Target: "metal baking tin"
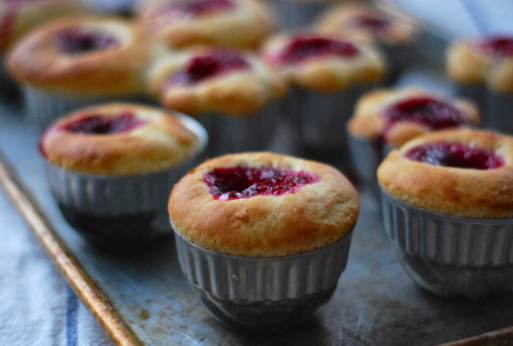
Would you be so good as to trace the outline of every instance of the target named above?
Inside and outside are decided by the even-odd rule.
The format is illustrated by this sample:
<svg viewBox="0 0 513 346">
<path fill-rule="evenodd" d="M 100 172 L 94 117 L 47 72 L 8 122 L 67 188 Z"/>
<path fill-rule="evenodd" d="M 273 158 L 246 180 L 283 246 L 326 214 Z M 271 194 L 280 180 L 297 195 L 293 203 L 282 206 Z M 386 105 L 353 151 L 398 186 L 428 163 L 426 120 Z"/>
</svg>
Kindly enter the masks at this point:
<svg viewBox="0 0 513 346">
<path fill-rule="evenodd" d="M 335 291 L 339 278 L 346 266 L 352 234 L 352 230 L 336 243 L 319 250 L 303 254 L 278 258 L 255 258 L 225 255 L 204 249 L 184 239 L 174 227 L 178 254 L 181 267 L 193 289 L 207 310 L 220 321 L 232 327 L 254 330 L 283 330 L 289 326 L 310 320 L 321 306 L 327 303 Z"/>
<path fill-rule="evenodd" d="M 307 27 L 325 10 L 331 5 L 332 5 L 334 1 L 324 0 L 276 0 L 275 5 L 277 14 L 282 30 L 286 30 L 289 31 L 301 29 Z"/>
<path fill-rule="evenodd" d="M 408 273 L 421 285 L 434 293 L 444 296 L 461 296 L 474 299 L 483 298 L 494 293 L 511 291 L 513 284 L 513 220 L 481 220 L 453 217 L 428 211 L 402 202 L 393 197 L 381 188 L 384 227 Z"/>
<path fill-rule="evenodd" d="M 485 125 L 489 128 L 498 132 L 505 133 L 513 136 L 513 119 L 511 116 L 511 109 L 513 109 L 513 92 L 500 92 L 488 89 L 486 95 L 486 112 Z"/>
<path fill-rule="evenodd" d="M 202 114 L 197 117 L 198 122 L 203 125 L 207 132 L 209 137 L 209 141 L 204 154 L 205 158 L 211 158 L 230 153 L 268 150 L 273 139 L 276 133 L 276 127 L 279 111 L 279 102 L 273 101 L 259 111 L 253 114 L 236 116 L 216 113 L 210 113 Z"/>
</svg>

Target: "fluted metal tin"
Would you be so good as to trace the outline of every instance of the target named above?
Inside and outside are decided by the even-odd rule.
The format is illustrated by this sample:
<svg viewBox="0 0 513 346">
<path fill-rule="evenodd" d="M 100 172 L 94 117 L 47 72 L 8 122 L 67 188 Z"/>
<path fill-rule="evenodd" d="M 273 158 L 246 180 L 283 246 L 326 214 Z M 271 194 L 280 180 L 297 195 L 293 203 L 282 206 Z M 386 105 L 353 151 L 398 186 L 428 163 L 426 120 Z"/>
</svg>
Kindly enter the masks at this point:
<svg viewBox="0 0 513 346">
<path fill-rule="evenodd" d="M 513 93 L 509 92 L 500 92 L 489 90 L 486 94 L 486 117 L 484 125 L 488 128 L 503 133 L 513 135 L 513 118 L 511 111 L 513 108 Z"/>
<path fill-rule="evenodd" d="M 325 10 L 333 3 L 333 1 L 327 0 L 277 0 L 275 6 L 276 6 L 277 16 L 282 30 L 292 31 L 293 30 L 301 30 L 308 26 Z"/>
<path fill-rule="evenodd" d="M 336 243 L 323 249 L 300 255 L 277 258 L 255 258 L 224 255 L 199 247 L 184 239 L 175 229 L 175 235 L 179 261 L 191 287 L 207 310 L 219 321 L 231 327 L 244 329 L 270 331 L 282 330 L 294 324 L 302 323 L 311 319 L 320 307 L 327 303 L 335 291 L 340 275 L 345 270 L 352 235 L 352 231 Z"/>
<path fill-rule="evenodd" d="M 73 111 L 107 102 L 119 101 L 120 102 L 136 102 L 154 105 L 154 102 L 143 96 L 137 97 L 122 96 L 118 97 L 112 96 L 108 97 L 96 96 L 79 96 L 53 93 L 38 89 L 28 85 L 24 85 L 22 89 L 25 109 L 25 113 L 28 117 L 30 122 L 34 123 L 37 128 L 44 129 L 51 125 L 57 119 Z"/>
<path fill-rule="evenodd" d="M 208 139 L 207 133 L 199 123 L 185 115 L 179 115 L 180 121 L 200 138 L 200 143 L 194 156 L 183 162 L 168 169 L 154 173 L 129 176 L 110 176 L 89 174 L 62 169 L 45 160 L 45 167 L 51 191 L 66 219 L 79 231 L 94 241 L 110 243 L 130 243 L 151 240 L 163 232 L 171 233 L 167 213 L 167 199 L 174 184 L 191 169 L 198 164 L 196 159 L 206 147 Z"/>
<path fill-rule="evenodd" d="M 355 171 L 361 181 L 365 190 L 370 192 L 372 196 L 379 199 L 380 197 L 380 191 L 377 178 L 377 169 L 383 158 L 387 156 L 394 148 L 388 144 L 383 144 L 381 138 L 362 138 L 352 135 L 351 132 L 347 131 L 347 135 L 350 155 L 354 166 Z"/>
<path fill-rule="evenodd" d="M 244 116 L 232 116 L 215 113 L 200 114 L 196 119 L 202 124 L 208 133 L 209 141 L 206 149 L 204 155 L 209 158 L 231 153 L 268 150 L 276 132 L 276 127 L 279 110 L 278 102 L 271 102 L 257 113 Z"/>
<path fill-rule="evenodd" d="M 401 202 L 381 189 L 384 227 L 393 244 L 394 250 L 405 270 L 419 285 L 440 296 L 459 296 L 471 299 L 480 299 L 492 294 L 510 291 L 513 287 L 513 220 L 483 220 L 453 217 L 435 213 Z"/>
</svg>

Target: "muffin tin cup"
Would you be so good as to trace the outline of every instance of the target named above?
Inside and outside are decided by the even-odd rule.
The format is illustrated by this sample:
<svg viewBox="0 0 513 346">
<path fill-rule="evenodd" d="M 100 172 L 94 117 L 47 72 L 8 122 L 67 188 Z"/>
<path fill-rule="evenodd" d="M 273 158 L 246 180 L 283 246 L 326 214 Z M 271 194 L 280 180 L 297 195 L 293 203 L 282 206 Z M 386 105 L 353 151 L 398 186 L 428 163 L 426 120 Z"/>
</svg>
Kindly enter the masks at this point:
<svg viewBox="0 0 513 346">
<path fill-rule="evenodd" d="M 453 83 L 453 89 L 456 96 L 470 100 L 477 106 L 479 111 L 481 115 L 481 121 L 482 126 L 487 127 L 489 126 L 489 118 L 487 110 L 487 98 L 486 86 L 479 84 L 473 84 Z"/>
<path fill-rule="evenodd" d="M 513 220 L 483 220 L 453 217 L 428 211 L 402 202 L 391 196 L 381 188 L 384 227 L 393 245 L 394 252 L 407 273 L 422 287 L 439 296 L 458 296 L 470 299 L 481 299 L 489 295 L 504 292 L 511 292 L 513 285 Z"/>
<path fill-rule="evenodd" d="M 80 96 L 61 94 L 48 92 L 25 84 L 22 89 L 25 109 L 25 113 L 28 117 L 29 121 L 39 128 L 44 129 L 51 125 L 57 119 L 73 111 L 107 102 L 136 102 L 148 104 L 155 104 L 147 98 L 143 96 L 132 96 L 134 97 L 124 96 L 118 97 L 112 96 L 108 97 L 94 96 Z"/>
<path fill-rule="evenodd" d="M 165 170 L 153 173 L 128 176 L 111 176 L 90 174 L 66 170 L 54 165 L 45 159 L 44 163 L 50 188 L 64 216 L 72 226 L 85 236 L 93 241 L 106 245 L 124 245 L 150 241 L 163 233 L 171 234 L 167 213 L 167 201 L 172 187 L 181 177 L 198 164 L 198 158 L 204 149 L 208 140 L 206 132 L 194 119 L 181 115 L 180 119 L 184 125 L 195 133 L 201 139 L 196 154 L 188 160 Z"/>
<path fill-rule="evenodd" d="M 303 29 L 311 24 L 323 11 L 327 9 L 332 2 L 325 0 L 324 1 L 318 0 L 276 0 L 275 6 L 281 29 L 286 31 L 290 31 Z"/>
<path fill-rule="evenodd" d="M 319 250 L 299 255 L 277 258 L 256 258 L 225 255 L 204 249 L 184 239 L 175 229 L 175 236 L 179 261 L 182 269 L 190 285 L 203 305 L 217 320 L 232 328 L 273 332 L 284 329 L 292 325 L 302 323 L 312 319 L 318 309 L 330 300 L 336 288 L 340 276 L 346 266 L 352 234 L 352 230 L 335 244 Z"/>
<path fill-rule="evenodd" d="M 487 93 L 487 105 L 485 126 L 490 129 L 495 130 L 495 131 L 512 135 L 513 133 L 513 117 L 510 110 L 513 109 L 513 93 L 506 93 L 496 92 L 489 90 Z"/>
<path fill-rule="evenodd" d="M 278 102 L 272 102 L 258 112 L 254 114 L 242 116 L 230 116 L 217 113 L 208 113 L 199 115 L 197 119 L 205 128 L 209 137 L 209 142 L 204 154 L 205 158 L 211 158 L 231 153 L 257 151 L 268 150 L 276 132 L 277 122 L 277 118 L 279 111 L 279 106 Z"/>
<path fill-rule="evenodd" d="M 298 145 L 306 150 L 324 152 L 332 152 L 338 156 L 342 155 L 347 156 L 346 123 L 352 115 L 354 106 L 358 98 L 366 91 L 370 90 L 371 87 L 366 85 L 357 85 L 335 92 L 318 92 L 299 87 L 294 87 L 290 89 L 289 106 L 289 110 L 292 114 L 290 124 L 293 132 L 297 134 Z"/>
</svg>

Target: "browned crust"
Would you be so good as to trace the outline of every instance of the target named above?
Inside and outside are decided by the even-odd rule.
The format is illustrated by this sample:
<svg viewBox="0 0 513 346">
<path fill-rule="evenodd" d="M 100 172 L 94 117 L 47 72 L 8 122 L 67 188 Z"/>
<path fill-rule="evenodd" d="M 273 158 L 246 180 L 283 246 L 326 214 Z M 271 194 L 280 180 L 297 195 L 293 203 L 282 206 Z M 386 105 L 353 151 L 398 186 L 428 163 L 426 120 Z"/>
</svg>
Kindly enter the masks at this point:
<svg viewBox="0 0 513 346">
<path fill-rule="evenodd" d="M 163 86 L 167 78 L 183 70 L 192 57 L 211 54 L 212 48 L 200 47 L 163 58 L 155 64 L 151 71 L 149 79 L 151 93 L 157 95 L 163 105 L 167 108 L 179 111 L 194 116 L 199 114 L 213 112 L 231 116 L 250 116 L 261 110 L 272 101 L 283 96 L 288 88 L 285 79 L 281 74 L 274 74 L 270 67 L 257 56 L 249 52 L 241 52 L 242 55 L 250 65 L 250 69 L 234 70 L 190 85 L 167 87 Z"/>
<path fill-rule="evenodd" d="M 83 19 L 60 19 L 37 29 L 22 40 L 13 48 L 8 57 L 8 66 L 10 71 L 18 81 L 49 91 L 56 91 L 69 94 L 92 95 L 123 95 L 140 94 L 145 92 L 145 69 L 149 63 L 154 51 L 151 41 L 134 25 L 120 19 L 81 18 Z M 106 32 L 118 38 L 121 43 L 118 47 L 82 54 L 73 55 L 59 53 L 54 43 L 54 35 L 59 32 L 74 28 L 85 28 L 99 32 Z"/>
<path fill-rule="evenodd" d="M 41 149 L 51 163 L 65 169 L 92 174 L 109 175 L 129 175 L 150 173 L 166 169 L 191 157 L 198 150 L 199 140 L 195 134 L 186 128 L 172 112 L 164 112 L 158 109 L 132 104 L 107 104 L 78 111 L 60 120 L 46 132 L 41 141 Z M 147 123 L 131 131 L 112 135 L 93 135 L 77 134 L 60 129 L 75 121 L 93 115 L 100 115 L 108 117 L 116 116 L 125 112 L 130 112 L 140 119 L 148 121 Z"/>
<path fill-rule="evenodd" d="M 446 50 L 446 72 L 450 79 L 460 84 L 484 84 L 490 89 L 500 92 L 513 92 L 513 57 L 507 56 L 497 57 L 484 51 L 478 47 L 478 40 L 460 39 L 452 43 Z"/>
<path fill-rule="evenodd" d="M 285 64 L 279 63 L 278 58 L 283 50 L 294 40 L 297 34 L 282 34 L 274 36 L 264 43 L 262 50 L 262 57 L 275 68 L 276 74 L 283 74 L 290 82 L 305 88 L 322 92 L 337 91 L 358 84 L 368 84 L 376 82 L 384 75 L 386 67 L 382 53 L 374 47 L 363 42 L 352 41 L 339 35 L 327 34 L 316 32 L 304 32 L 299 35 L 305 37 L 324 37 L 348 41 L 355 45 L 359 51 L 358 55 L 349 58 L 330 55 L 315 57 L 296 64 Z"/>
<path fill-rule="evenodd" d="M 213 45 L 237 48 L 256 48 L 264 38 L 271 33 L 275 25 L 273 16 L 265 2 L 258 0 L 234 0 L 236 6 L 232 9 L 212 13 L 193 18 L 167 19 L 167 15 L 163 9 L 167 5 L 180 0 L 157 0 L 149 3 L 141 9 L 139 20 L 149 34 L 160 38 L 170 46 L 176 48 L 182 48 L 197 45 Z"/>
<path fill-rule="evenodd" d="M 380 115 L 382 111 L 391 105 L 411 97 L 426 96 L 445 101 L 460 110 L 469 122 L 474 125 L 479 123 L 480 116 L 477 107 L 469 101 L 461 99 L 449 99 L 440 95 L 437 95 L 417 87 L 409 87 L 407 88 L 383 89 L 370 92 L 362 96 L 358 101 L 355 107 L 355 111 L 352 117 L 347 124 L 348 132 L 354 137 L 365 139 L 375 139 L 379 137 L 385 123 Z M 421 135 L 433 131 L 423 125 L 410 122 L 397 122 L 389 131 L 387 135 L 388 144 L 394 147 L 399 147 L 409 140 Z"/>
<path fill-rule="evenodd" d="M 319 18 L 314 25 L 317 30 L 331 34 L 337 34 L 342 35 L 356 39 L 360 39 L 376 43 L 382 43 L 390 45 L 404 45 L 412 43 L 415 38 L 419 35 L 420 29 L 418 25 L 412 20 L 407 20 L 382 11 L 377 8 L 370 5 L 358 4 L 336 4 L 327 10 Z M 374 31 L 366 28 L 353 25 L 353 19 L 360 16 L 367 16 L 389 20 L 391 24 L 387 30 L 382 31 L 377 36 Z"/>
<path fill-rule="evenodd" d="M 17 41 L 24 35 L 35 28 L 61 17 L 70 16 L 82 16 L 94 13 L 93 9 L 82 1 L 78 0 L 45 0 L 47 1 L 26 2 L 18 1 L 13 4 L 11 9 L 6 1 L 0 2 L 0 25 L 4 25 L 0 31 L 0 51 L 5 52 Z M 12 19 L 12 23 L 5 23 Z"/>
<path fill-rule="evenodd" d="M 353 186 L 339 171 L 327 165 L 286 156 L 263 152 L 228 155 L 205 162 L 187 175 L 174 187 L 169 200 L 169 213 L 175 228 L 184 238 L 204 248 L 224 254 L 252 257 L 282 257 L 312 251 L 333 244 L 353 228 L 359 213 L 359 198 Z M 245 199 L 226 201 L 214 200 L 207 185 L 203 181 L 204 174 L 216 167 L 228 167 L 238 165 L 257 167 L 266 167 L 271 166 L 287 169 L 304 170 L 320 176 L 320 182 L 304 186 L 297 193 L 279 196 L 258 196 Z"/>
<path fill-rule="evenodd" d="M 508 136 L 490 132 L 467 129 L 435 132 L 421 136 L 407 143 L 398 150 L 391 152 L 379 167 L 377 172 L 379 183 L 385 191 L 403 202 L 434 212 L 452 216 L 479 219 L 513 219 L 513 138 Z M 437 141 L 454 141 L 474 145 L 501 155 L 505 160 L 505 167 L 489 170 L 464 169 L 458 168 L 444 167 L 408 160 L 402 154 L 415 145 Z"/>
</svg>

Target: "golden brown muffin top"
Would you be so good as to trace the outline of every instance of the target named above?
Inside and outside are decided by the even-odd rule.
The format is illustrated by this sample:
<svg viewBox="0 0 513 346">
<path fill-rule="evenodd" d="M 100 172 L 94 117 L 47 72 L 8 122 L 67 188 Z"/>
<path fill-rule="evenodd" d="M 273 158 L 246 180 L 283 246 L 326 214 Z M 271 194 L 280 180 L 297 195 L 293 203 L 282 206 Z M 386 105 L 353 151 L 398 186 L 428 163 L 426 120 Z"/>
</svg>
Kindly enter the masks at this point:
<svg viewBox="0 0 513 346">
<path fill-rule="evenodd" d="M 348 131 L 352 136 L 371 140 L 381 138 L 394 147 L 399 147 L 410 139 L 446 126 L 453 127 L 468 127 L 478 123 L 480 117 L 477 107 L 469 101 L 462 99 L 450 99 L 422 89 L 417 87 L 409 87 L 407 88 L 383 89 L 370 92 L 362 96 L 355 106 L 354 114 L 347 124 Z M 423 119 L 413 116 L 395 121 L 384 114 L 397 107 L 403 106 L 405 115 L 417 113 L 424 115 Z M 441 114 L 441 119 L 436 119 L 437 113 Z M 454 111 L 449 115 L 447 111 Z"/>
<path fill-rule="evenodd" d="M 472 85 L 481 84 L 486 85 L 489 89 L 501 92 L 513 92 L 513 37 L 502 36 L 488 37 L 478 39 L 457 39 L 446 48 L 446 72 L 450 79 L 462 84 L 468 84 Z"/>
<path fill-rule="evenodd" d="M 390 153 L 378 168 L 378 180 L 383 190 L 403 202 L 434 212 L 451 216 L 478 219 L 513 219 L 513 137 L 491 132 L 465 129 L 433 132 L 416 138 Z"/>
<path fill-rule="evenodd" d="M 399 45 L 412 43 L 418 35 L 420 31 L 418 25 L 412 20 L 390 14 L 370 5 L 358 4 L 338 4 L 326 10 L 324 14 L 318 19 L 315 28 L 322 32 L 341 35 L 356 39 L 377 43 L 382 43 L 390 45 Z"/>
<path fill-rule="evenodd" d="M 169 168 L 190 158 L 197 153 L 202 144 L 198 135 L 188 128 L 180 114 L 140 105 L 112 103 L 93 107 L 77 111 L 61 119 L 46 131 L 41 140 L 40 146 L 42 153 L 51 163 L 64 169 L 92 174 L 107 175 L 134 175 L 155 172 Z"/>
<path fill-rule="evenodd" d="M 199 45 L 212 45 L 236 48 L 256 48 L 261 41 L 271 33 L 275 26 L 273 16 L 266 3 L 259 0 L 157 0 L 146 4 L 139 10 L 139 21 L 149 35 L 159 37 L 171 47 L 176 48 L 181 48 Z"/>
<path fill-rule="evenodd" d="M 214 112 L 232 116 L 249 116 L 256 113 L 274 100 L 284 95 L 287 89 L 287 85 L 283 76 L 273 73 L 272 69 L 254 53 L 243 51 L 210 47 L 196 47 L 196 48 L 169 55 L 157 61 L 150 71 L 149 81 L 151 92 L 159 98 L 164 106 L 191 115 Z"/>
<path fill-rule="evenodd" d="M 158 50 L 158 46 L 144 35 L 142 31 L 133 24 L 121 19 L 109 18 L 58 19 L 32 32 L 19 41 L 8 56 L 8 66 L 11 73 L 18 81 L 47 91 L 78 95 L 90 95 L 101 96 L 142 94 L 146 92 L 145 75 L 146 69 Z"/>
<path fill-rule="evenodd" d="M 346 235 L 355 225 L 359 212 L 359 198 L 353 186 L 339 171 L 328 165 L 287 156 L 265 152 L 228 155 L 207 161 L 186 175 L 174 188 L 170 196 L 168 208 L 174 229 L 187 240 L 206 249 L 225 254 L 250 257 L 283 257 L 312 251 L 331 245 Z"/>
<path fill-rule="evenodd" d="M 306 88 L 323 92 L 341 90 L 357 84 L 370 84 L 379 80 L 384 74 L 386 68 L 383 56 L 376 48 L 366 43 L 354 41 L 337 35 L 314 32 L 304 32 L 300 33 L 290 33 L 276 35 L 264 43 L 262 50 L 262 57 L 275 69 L 276 73 L 282 74 L 292 83 Z"/>
</svg>

